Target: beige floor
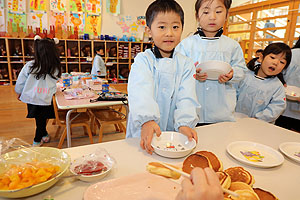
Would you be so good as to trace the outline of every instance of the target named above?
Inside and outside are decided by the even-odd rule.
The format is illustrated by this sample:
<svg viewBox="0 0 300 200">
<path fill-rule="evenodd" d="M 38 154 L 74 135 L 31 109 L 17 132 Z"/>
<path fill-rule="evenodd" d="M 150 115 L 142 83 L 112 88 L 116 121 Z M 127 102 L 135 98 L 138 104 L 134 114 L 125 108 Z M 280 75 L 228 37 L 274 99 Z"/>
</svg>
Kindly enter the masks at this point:
<svg viewBox="0 0 300 200">
<path fill-rule="evenodd" d="M 17 97 L 14 91 L 14 87 L 0 86 L 0 138 L 8 140 L 16 137 L 21 139 L 28 143 L 32 144 L 35 132 L 35 123 L 34 119 L 26 119 L 27 109 L 26 104 L 21 102 L 17 100 Z M 89 144 L 89 140 L 87 136 L 84 136 L 83 132 L 83 128 L 79 127 L 72 129 L 72 146 L 77 146 Z M 122 133 L 116 133 L 113 125 L 105 127 L 103 138 L 103 142 L 111 141 L 115 140 L 124 139 L 126 134 Z M 58 142 L 58 138 L 54 139 L 54 136 L 57 129 L 57 125 L 52 125 L 52 121 L 51 119 L 47 126 L 48 133 L 52 136 L 51 142 L 43 145 L 46 146 L 57 147 Z M 97 134 L 94 138 L 94 143 L 98 142 L 98 137 Z M 122 91 L 126 90 L 126 86 L 124 85 L 120 87 Z M 66 142 L 65 140 L 63 147 L 64 149 L 66 146 Z"/>
</svg>

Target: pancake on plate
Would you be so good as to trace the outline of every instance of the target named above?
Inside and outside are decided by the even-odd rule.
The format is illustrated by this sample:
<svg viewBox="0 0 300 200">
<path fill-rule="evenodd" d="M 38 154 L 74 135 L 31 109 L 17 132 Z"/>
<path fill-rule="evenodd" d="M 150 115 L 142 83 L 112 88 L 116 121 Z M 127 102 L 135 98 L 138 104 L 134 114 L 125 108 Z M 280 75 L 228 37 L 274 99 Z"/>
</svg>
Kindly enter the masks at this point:
<svg viewBox="0 0 300 200">
<path fill-rule="evenodd" d="M 151 173 L 163 176 L 169 178 L 175 179 L 179 179 L 181 175 L 181 174 L 172 170 L 157 162 L 150 162 L 146 167 L 147 171 L 149 171 Z M 177 169 L 181 170 L 181 169 L 175 166 L 168 164 L 169 165 Z"/>
<path fill-rule="evenodd" d="M 260 200 L 278 200 L 278 198 L 274 195 L 271 193 L 260 188 L 253 188 L 254 192 L 259 196 Z"/>
<path fill-rule="evenodd" d="M 199 151 L 194 154 L 196 154 L 201 155 L 207 157 L 209 161 L 211 164 L 212 168 L 215 172 L 220 171 L 222 171 L 223 167 L 223 164 L 222 163 L 214 153 L 207 151 Z"/>
<path fill-rule="evenodd" d="M 255 181 L 253 175 L 252 177 L 251 173 L 246 170 L 242 167 L 233 167 L 225 170 L 225 172 L 229 174 L 231 178 L 231 182 L 243 182 L 251 186 L 253 185 Z"/>
<path fill-rule="evenodd" d="M 217 172 L 216 172 L 219 178 L 220 183 L 223 188 L 228 189 L 231 185 L 231 179 L 229 175 L 225 172 L 221 171 Z"/>
<path fill-rule="evenodd" d="M 206 157 L 202 155 L 197 154 L 193 154 L 189 156 L 184 160 L 182 170 L 187 173 L 190 174 L 193 168 L 198 167 L 204 168 L 208 167 L 212 168 L 210 163 L 207 157 Z"/>
</svg>

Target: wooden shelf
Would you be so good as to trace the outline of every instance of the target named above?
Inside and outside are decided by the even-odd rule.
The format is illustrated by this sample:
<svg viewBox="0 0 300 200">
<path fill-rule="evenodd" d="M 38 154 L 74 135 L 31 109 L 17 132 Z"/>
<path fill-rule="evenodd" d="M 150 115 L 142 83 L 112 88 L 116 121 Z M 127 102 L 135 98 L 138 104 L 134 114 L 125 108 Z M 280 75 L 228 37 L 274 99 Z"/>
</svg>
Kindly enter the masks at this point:
<svg viewBox="0 0 300 200">
<path fill-rule="evenodd" d="M 90 50 L 86 51 L 91 53 L 91 57 L 94 58 L 95 54 L 93 49 L 97 46 L 103 47 L 105 54 L 102 58 L 106 64 L 111 62 L 112 66 L 106 66 L 108 71 L 114 70 L 111 74 L 115 73 L 118 78 L 120 70 L 119 65 L 123 66 L 121 67 L 127 66 L 129 70 L 133 60 L 131 52 L 131 48 L 137 45 L 140 45 L 141 50 L 145 48 L 145 44 L 147 47 L 153 43 L 145 42 L 136 42 L 114 41 L 99 40 L 97 39 L 93 40 L 73 39 L 60 39 L 60 43 L 59 43 L 61 47 L 60 52 L 64 52 L 64 56 L 60 56 L 61 64 L 64 72 L 71 72 L 74 68 L 80 72 L 84 71 L 92 67 L 93 62 L 85 60 L 90 57 L 82 56 L 82 48 L 86 46 L 90 46 Z M 13 85 L 13 83 L 17 80 L 13 78 L 13 68 L 16 68 L 16 66 L 23 65 L 30 60 L 34 58 L 34 56 L 28 56 L 26 50 L 26 45 L 32 44 L 31 41 L 33 42 L 33 38 L 14 38 L 0 37 L 2 44 L 4 41 L 5 49 L 7 52 L 7 56 L 0 56 L 0 58 L 4 58 L 8 61 L 0 61 L 1 64 L 6 64 L 8 69 L 9 79 L 2 80 L 2 82 L 9 82 L 9 85 Z M 21 45 L 22 52 L 22 56 L 13 56 L 9 54 L 15 52 L 15 44 Z M 125 46 L 128 50 L 128 57 L 123 57 L 122 54 L 119 54 L 119 49 L 120 45 Z M 116 49 L 116 55 L 122 55 L 120 56 L 110 57 L 108 53 L 109 48 L 113 47 L 117 48 Z M 78 56 L 65 56 L 69 54 L 71 50 L 71 54 L 78 53 Z M 116 79 L 119 81 L 128 81 L 128 79 Z M 112 81 L 112 78 L 107 79 Z"/>
</svg>

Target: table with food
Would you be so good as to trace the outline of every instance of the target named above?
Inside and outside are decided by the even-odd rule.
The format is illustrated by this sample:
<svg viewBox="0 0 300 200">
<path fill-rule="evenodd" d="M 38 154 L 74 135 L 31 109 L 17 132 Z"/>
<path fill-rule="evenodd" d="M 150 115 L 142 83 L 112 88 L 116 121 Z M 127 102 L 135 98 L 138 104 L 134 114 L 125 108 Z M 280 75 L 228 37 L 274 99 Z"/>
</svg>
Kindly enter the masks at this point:
<svg viewBox="0 0 300 200">
<path fill-rule="evenodd" d="M 62 149 L 44 147 L 24 148 L 2 154 L 0 168 L 0 199 L 11 198 L 23 198 L 32 200 L 49 199 L 57 200 L 74 199 L 94 200 L 99 199 L 174 199 L 181 188 L 181 181 L 186 178 L 194 167 L 210 167 L 219 174 L 219 179 L 224 191 L 224 199 L 254 199 L 259 200 L 270 199 L 297 200 L 300 195 L 299 187 L 300 173 L 300 134 L 287 130 L 259 120 L 248 118 L 243 118 L 233 122 L 225 122 L 196 128 L 198 136 L 198 143 L 190 141 L 179 133 L 173 132 L 163 132 L 161 137 L 154 137 L 152 143 L 155 152 L 151 155 L 139 147 L 139 138 L 135 138 Z"/>
</svg>

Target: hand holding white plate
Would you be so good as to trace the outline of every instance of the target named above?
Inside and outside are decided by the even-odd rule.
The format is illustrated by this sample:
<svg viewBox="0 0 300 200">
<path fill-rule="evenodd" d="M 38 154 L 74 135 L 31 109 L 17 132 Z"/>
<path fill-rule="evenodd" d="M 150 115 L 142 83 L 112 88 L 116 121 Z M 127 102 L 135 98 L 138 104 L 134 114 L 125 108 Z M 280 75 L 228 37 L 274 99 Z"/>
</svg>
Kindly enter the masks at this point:
<svg viewBox="0 0 300 200">
<path fill-rule="evenodd" d="M 279 148 L 281 152 L 285 154 L 286 156 L 295 161 L 299 163 L 300 163 L 300 143 L 294 142 L 288 142 L 280 144 Z"/>
<path fill-rule="evenodd" d="M 183 157 L 187 155 L 194 149 L 196 145 L 196 142 L 193 138 L 191 142 L 190 140 L 189 142 L 188 137 L 180 133 L 176 132 L 166 131 L 168 132 L 162 132 L 162 133 L 159 138 L 155 135 L 154 135 L 152 140 L 151 145 L 154 149 L 154 152 L 164 157 L 173 158 L 178 158 Z"/>
<path fill-rule="evenodd" d="M 249 165 L 264 168 L 274 167 L 282 164 L 284 160 L 284 157 L 279 152 L 268 146 L 261 144 L 248 141 L 237 141 L 230 143 L 227 147 L 227 151 L 232 157 L 241 162 Z"/>
<path fill-rule="evenodd" d="M 228 63 L 222 61 L 212 60 L 213 61 L 208 61 L 201 63 L 196 66 L 196 68 L 201 68 L 201 73 L 207 73 L 207 79 L 212 80 L 218 80 L 219 76 L 222 75 L 226 74 L 230 72 L 232 68 Z"/>
</svg>

